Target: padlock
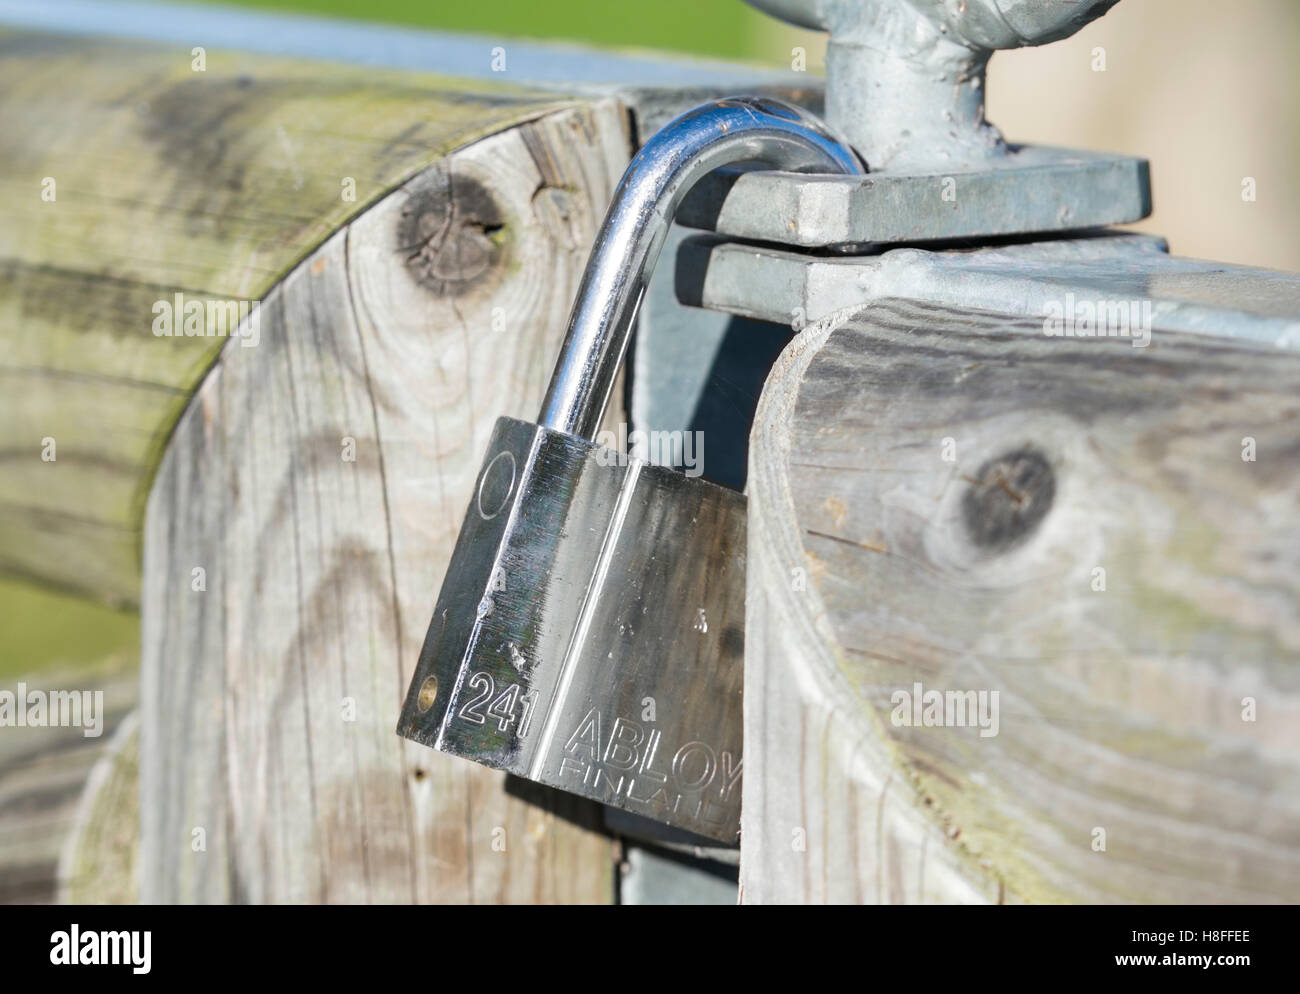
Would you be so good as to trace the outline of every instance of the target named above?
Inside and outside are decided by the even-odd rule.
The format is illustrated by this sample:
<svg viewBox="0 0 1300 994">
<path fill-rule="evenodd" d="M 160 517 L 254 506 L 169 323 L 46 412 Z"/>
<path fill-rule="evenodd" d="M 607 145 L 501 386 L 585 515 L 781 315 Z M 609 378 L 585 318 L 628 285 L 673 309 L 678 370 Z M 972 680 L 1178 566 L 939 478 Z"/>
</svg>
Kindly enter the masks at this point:
<svg viewBox="0 0 1300 994">
<path fill-rule="evenodd" d="M 602 447 L 594 441 L 645 289 L 677 206 L 695 181 L 716 167 L 744 163 L 797 171 L 861 173 L 857 157 L 809 114 L 776 101 L 748 96 L 707 103 L 674 119 L 646 143 L 625 172 L 592 250 L 538 425 L 504 417 L 498 419 L 442 587 L 396 731 L 411 740 L 726 843 L 737 842 L 740 808 L 746 519 L 743 494 Z"/>
</svg>

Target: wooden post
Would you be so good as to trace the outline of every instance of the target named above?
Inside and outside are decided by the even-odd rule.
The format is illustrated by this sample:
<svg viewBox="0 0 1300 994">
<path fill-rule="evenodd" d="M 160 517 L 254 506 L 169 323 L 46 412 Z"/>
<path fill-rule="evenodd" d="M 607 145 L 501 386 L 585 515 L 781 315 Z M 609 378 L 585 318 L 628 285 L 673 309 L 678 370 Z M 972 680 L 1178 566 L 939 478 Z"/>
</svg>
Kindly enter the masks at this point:
<svg viewBox="0 0 1300 994">
<path fill-rule="evenodd" d="M 142 899 L 163 901 L 588 902 L 613 898 L 610 842 L 589 830 L 595 810 L 558 793 L 539 806 L 502 791 L 502 775 L 397 739 L 394 724 L 495 417 L 533 417 L 544 391 L 586 253 L 630 147 L 620 106 L 609 100 L 558 112 L 460 149 L 335 234 L 275 287 L 262 306 L 261 341 L 255 348 L 231 342 L 177 426 L 153 490 L 146 519 L 141 749 Z"/>
<path fill-rule="evenodd" d="M 765 386 L 751 445 L 742 889 L 749 902 L 1087 901 L 1162 902 L 1286 901 L 1300 898 L 1300 695 L 1294 676 L 1300 653 L 1300 483 L 1299 354 L 1250 342 L 1153 329 L 1150 348 L 1134 350 L 1125 339 L 1048 338 L 1040 320 L 898 300 L 883 300 L 821 320 L 790 345 Z M 996 735 L 968 694 L 965 724 L 913 722 L 917 690 L 998 694 Z"/>
<path fill-rule="evenodd" d="M 0 250 L 11 261 L 0 287 L 0 370 L 7 399 L 0 440 L 11 459 L 0 492 L 0 567 L 116 603 L 141 605 L 144 627 L 139 726 L 139 812 L 134 804 L 134 735 L 67 805 L 71 829 L 9 847 L 2 860 L 53 891 L 60 850 L 65 897 L 114 901 L 133 891 L 134 864 L 100 878 L 122 831 L 140 834 L 139 892 L 146 901 L 609 901 L 613 896 L 611 842 L 592 830 L 594 810 L 557 795 L 521 800 L 493 772 L 402 743 L 393 727 L 485 440 L 497 413 L 535 413 L 587 250 L 633 145 L 622 103 L 374 69 L 209 52 L 198 70 L 188 49 L 18 33 L 0 56 L 0 113 L 25 134 L 21 156 L 8 149 Z M 243 323 L 217 335 L 207 303 L 261 302 Z M 179 303 L 168 336 L 155 323 L 179 295 L 203 309 L 191 330 Z M 57 459 L 41 460 L 43 437 L 55 440 Z"/>
</svg>

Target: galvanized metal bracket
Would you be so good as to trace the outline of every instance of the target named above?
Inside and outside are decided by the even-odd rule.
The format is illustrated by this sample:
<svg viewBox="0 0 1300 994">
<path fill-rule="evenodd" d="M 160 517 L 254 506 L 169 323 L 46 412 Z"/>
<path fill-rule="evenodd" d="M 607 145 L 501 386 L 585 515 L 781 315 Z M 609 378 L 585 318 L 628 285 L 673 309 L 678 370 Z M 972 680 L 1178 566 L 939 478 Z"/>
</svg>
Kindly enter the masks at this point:
<svg viewBox="0 0 1300 994">
<path fill-rule="evenodd" d="M 1154 236 L 1106 232 L 1083 237 L 1022 242 L 963 250 L 897 247 L 869 257 L 820 257 L 772 247 L 728 243 L 711 236 L 690 237 L 679 247 L 675 289 L 679 303 L 798 328 L 845 308 L 888 298 L 921 302 L 955 310 L 972 309 L 1043 319 L 1053 306 L 1069 306 L 1069 301 L 1137 302 L 1148 308 L 1155 331 L 1234 339 L 1267 348 L 1300 348 L 1300 275 L 1171 256 L 1163 239 Z"/>
<path fill-rule="evenodd" d="M 873 245 L 1066 231 L 1134 222 L 1148 216 L 1152 206 L 1148 160 L 1136 157 L 1036 146 L 1019 146 L 978 166 L 965 163 L 955 168 L 916 172 L 881 172 L 860 176 L 829 176 L 774 172 L 717 172 L 700 182 L 678 212 L 679 223 L 734 238 L 770 242 L 806 248 L 860 251 Z"/>
<path fill-rule="evenodd" d="M 838 179 L 772 174 L 717 177 L 697 191 L 680 216 L 680 222 L 728 236 L 796 246 L 855 251 L 874 245 L 1078 230 L 1140 220 L 1151 211 L 1149 169 L 1143 158 L 1007 143 L 985 115 L 985 75 L 988 61 L 997 50 L 1039 45 L 1068 36 L 1110 9 L 1118 0 L 795 0 L 747 0 L 753 5 L 798 26 L 828 32 L 824 113 L 828 125 L 863 157 L 871 174 L 864 178 Z"/>
</svg>

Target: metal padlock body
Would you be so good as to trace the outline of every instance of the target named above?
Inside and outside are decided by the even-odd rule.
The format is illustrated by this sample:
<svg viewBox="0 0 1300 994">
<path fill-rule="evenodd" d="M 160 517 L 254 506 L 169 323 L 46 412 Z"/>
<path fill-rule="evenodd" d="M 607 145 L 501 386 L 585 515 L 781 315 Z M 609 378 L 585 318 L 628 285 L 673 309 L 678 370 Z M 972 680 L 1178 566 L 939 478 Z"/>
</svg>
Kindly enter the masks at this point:
<svg viewBox="0 0 1300 994">
<path fill-rule="evenodd" d="M 743 666 L 745 499 L 743 494 L 618 454 L 572 435 L 504 417 L 498 422 L 446 576 L 480 578 L 481 582 L 443 585 L 398 732 L 427 745 L 729 843 L 739 831 Z"/>
<path fill-rule="evenodd" d="M 734 845 L 740 824 L 744 596 L 745 500 L 742 494 L 617 454 L 590 441 L 601 421 L 641 300 L 678 203 L 699 177 L 718 167 L 747 161 L 785 169 L 861 173 L 856 155 L 802 111 L 764 98 L 734 98 L 703 105 L 673 120 L 646 142 L 620 181 L 583 276 L 558 362 L 536 425 L 504 418 L 497 423 L 398 725 L 398 733 L 424 744 Z"/>
</svg>

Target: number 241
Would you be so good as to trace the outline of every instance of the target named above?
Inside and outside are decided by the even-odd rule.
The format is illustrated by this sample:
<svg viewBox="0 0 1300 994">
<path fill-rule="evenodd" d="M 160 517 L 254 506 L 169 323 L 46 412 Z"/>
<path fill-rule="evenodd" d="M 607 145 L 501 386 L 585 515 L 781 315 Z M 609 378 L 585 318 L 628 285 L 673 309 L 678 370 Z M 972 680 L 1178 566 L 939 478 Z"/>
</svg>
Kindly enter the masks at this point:
<svg viewBox="0 0 1300 994">
<path fill-rule="evenodd" d="M 527 734 L 536 703 L 537 691 L 522 693 L 518 684 L 513 683 L 497 694 L 495 682 L 490 674 L 481 671 L 472 674 L 467 685 L 480 693 L 461 707 L 458 713 L 460 718 L 482 726 L 489 717 L 496 719 L 500 732 L 506 732 L 517 717 L 516 710 L 517 704 L 522 712 L 517 735 L 521 738 Z M 486 715 L 480 708 L 487 704 Z"/>
</svg>

